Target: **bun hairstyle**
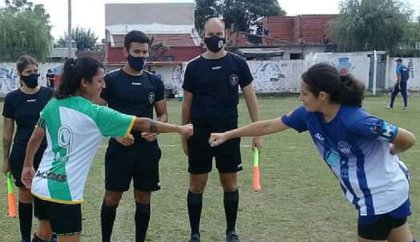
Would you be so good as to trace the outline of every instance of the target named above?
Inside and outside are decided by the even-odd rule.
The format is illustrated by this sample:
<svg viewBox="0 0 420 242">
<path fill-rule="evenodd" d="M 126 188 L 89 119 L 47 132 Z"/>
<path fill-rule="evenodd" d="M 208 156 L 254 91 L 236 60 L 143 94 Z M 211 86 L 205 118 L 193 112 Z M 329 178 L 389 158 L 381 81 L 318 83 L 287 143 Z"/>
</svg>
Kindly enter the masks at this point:
<svg viewBox="0 0 420 242">
<path fill-rule="evenodd" d="M 356 106 L 361 107 L 364 96 L 364 92 L 365 88 L 363 83 L 362 83 L 356 79 L 350 74 L 340 76 L 338 70 L 334 67 L 326 63 L 319 63 L 312 66 L 306 71 L 302 75 L 302 79 L 308 86 L 310 91 L 317 97 L 321 91 L 328 93 L 330 96 L 330 101 L 336 103 L 352 106 Z"/>
<path fill-rule="evenodd" d="M 81 86 L 81 80 L 83 79 L 89 82 L 92 82 L 92 78 L 98 73 L 98 68 L 104 68 L 103 64 L 95 59 L 88 57 L 82 57 L 78 59 L 69 58 L 65 63 L 63 69 L 60 86 L 55 94 L 55 98 L 62 99 L 67 97 L 74 96 Z"/>
</svg>

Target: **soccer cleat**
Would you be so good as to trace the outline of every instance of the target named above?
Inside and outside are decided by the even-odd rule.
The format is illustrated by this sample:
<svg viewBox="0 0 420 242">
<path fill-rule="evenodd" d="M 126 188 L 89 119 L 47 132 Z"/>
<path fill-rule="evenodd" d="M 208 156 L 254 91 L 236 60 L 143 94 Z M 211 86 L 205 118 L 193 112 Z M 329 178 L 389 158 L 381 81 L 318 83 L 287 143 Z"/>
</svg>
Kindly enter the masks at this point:
<svg viewBox="0 0 420 242">
<path fill-rule="evenodd" d="M 193 233 L 188 241 L 189 242 L 200 242 L 200 234 L 196 233 Z"/>
<path fill-rule="evenodd" d="M 228 231 L 230 232 L 226 232 L 226 242 L 241 242 L 241 241 L 235 231 Z"/>
</svg>

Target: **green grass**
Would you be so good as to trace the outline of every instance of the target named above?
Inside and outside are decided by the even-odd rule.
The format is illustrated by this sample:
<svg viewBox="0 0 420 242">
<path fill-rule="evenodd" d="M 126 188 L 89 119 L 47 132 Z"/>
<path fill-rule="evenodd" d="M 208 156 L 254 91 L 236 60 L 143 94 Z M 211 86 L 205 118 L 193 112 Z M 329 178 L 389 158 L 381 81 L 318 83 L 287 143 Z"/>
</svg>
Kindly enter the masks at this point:
<svg viewBox="0 0 420 242">
<path fill-rule="evenodd" d="M 261 160 L 262 192 L 251 192 L 251 159 L 250 138 L 245 138 L 242 142 L 242 153 L 244 169 L 239 175 L 240 197 L 240 209 L 238 217 L 237 230 L 244 241 L 272 241 L 276 242 L 315 241 L 355 241 L 357 237 L 356 226 L 357 212 L 343 195 L 336 179 L 319 157 L 308 134 L 299 134 L 291 130 L 265 137 Z M 175 135 L 160 135 L 159 140 L 163 153 L 160 169 L 162 189 L 152 195 L 152 215 L 148 235 L 148 241 L 186 241 L 189 234 L 189 225 L 186 204 L 186 197 L 188 180 L 187 161 L 181 150 L 179 137 Z M 82 241 L 100 241 L 100 214 L 104 185 L 104 156 L 106 145 L 104 141 L 97 155 L 90 172 L 85 191 L 85 202 L 83 206 L 83 224 Z M 222 204 L 222 192 L 218 179 L 217 173 L 212 171 L 204 197 L 204 205 L 201 225 L 203 241 L 224 241 L 225 220 Z M 411 131 L 420 139 L 420 96 L 410 97 L 410 107 L 407 111 L 397 107 L 392 110 L 384 109 L 388 96 L 366 98 L 364 107 L 370 112 Z M 411 195 L 413 215 L 409 220 L 412 232 L 420 239 L 420 167 L 418 163 L 420 152 L 420 143 L 401 156 L 410 169 L 412 178 L 412 190 Z M 134 240 L 134 204 L 132 191 L 125 193 L 119 207 L 113 233 L 113 241 L 122 242 Z M 7 196 L 4 176 L 0 176 L 0 241 L 11 242 L 19 241 L 18 220 L 8 218 L 6 212 Z M 297 96 L 265 98 L 259 98 L 262 118 L 270 118 L 279 116 L 291 110 L 299 104 Z M 171 99 L 168 104 L 170 122 L 179 123 L 181 103 Z M 243 99 L 240 108 L 240 123 L 245 124 L 250 122 Z M 398 98 L 397 105 L 402 102 Z"/>
</svg>

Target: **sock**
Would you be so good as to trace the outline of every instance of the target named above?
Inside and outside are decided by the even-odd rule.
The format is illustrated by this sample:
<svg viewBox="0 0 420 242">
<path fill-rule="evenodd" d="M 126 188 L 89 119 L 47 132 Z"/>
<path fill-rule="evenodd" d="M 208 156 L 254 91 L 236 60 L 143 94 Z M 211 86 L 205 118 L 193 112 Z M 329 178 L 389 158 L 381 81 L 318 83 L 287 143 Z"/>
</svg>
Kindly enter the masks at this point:
<svg viewBox="0 0 420 242">
<path fill-rule="evenodd" d="M 227 226 L 227 232 L 236 230 L 235 229 L 237 216 L 239 201 L 239 194 L 238 190 L 236 190 L 232 192 L 224 192 L 224 205 L 226 218 Z"/>
<path fill-rule="evenodd" d="M 149 224 L 151 214 L 150 203 L 148 204 L 144 204 L 136 203 L 135 219 L 136 235 L 136 242 L 144 242 L 145 240 L 147 231 Z"/>
<path fill-rule="evenodd" d="M 110 242 L 111 240 L 111 236 L 116 215 L 116 210 L 118 206 L 107 206 L 105 202 L 106 201 L 103 201 L 101 209 L 101 224 L 102 242 Z"/>
<path fill-rule="evenodd" d="M 199 235 L 199 230 L 200 222 L 202 207 L 202 194 L 197 194 L 193 193 L 190 191 L 188 191 L 187 199 L 187 203 L 189 218 L 190 222 L 191 234 L 198 233 Z"/>
<path fill-rule="evenodd" d="M 23 203 L 19 201 L 18 206 L 19 219 L 20 227 L 20 231 L 22 239 L 22 240 L 27 241 L 31 241 L 31 232 L 33 213 L 33 204 L 31 203 Z"/>
</svg>

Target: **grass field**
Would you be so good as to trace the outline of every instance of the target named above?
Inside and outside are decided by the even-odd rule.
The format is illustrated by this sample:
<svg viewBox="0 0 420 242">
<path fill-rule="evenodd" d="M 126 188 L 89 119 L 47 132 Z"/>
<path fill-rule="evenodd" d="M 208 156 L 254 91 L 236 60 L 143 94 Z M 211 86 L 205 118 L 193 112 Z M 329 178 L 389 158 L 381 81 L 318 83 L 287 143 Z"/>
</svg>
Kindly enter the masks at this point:
<svg viewBox="0 0 420 242">
<path fill-rule="evenodd" d="M 316 242 L 329 241 L 355 241 L 357 237 L 356 228 L 356 210 L 344 197 L 335 178 L 319 157 L 308 134 L 299 134 L 291 130 L 282 133 L 268 136 L 264 139 L 264 148 L 261 155 L 262 192 L 251 192 L 251 151 L 249 138 L 242 139 L 242 153 L 244 169 L 239 175 L 240 197 L 240 209 L 238 217 L 237 230 L 243 241 L 260 241 L 281 242 L 312 241 Z M 160 169 L 162 189 L 152 195 L 152 215 L 147 240 L 165 242 L 186 241 L 189 234 L 189 225 L 186 204 L 186 198 L 188 179 L 186 158 L 181 150 L 179 137 L 174 135 L 160 135 L 159 140 L 163 152 Z M 104 141 L 97 155 L 90 172 L 85 191 L 85 201 L 83 205 L 83 224 L 82 241 L 93 242 L 100 241 L 100 210 L 104 187 L 104 156 L 106 145 Z M 204 196 L 204 205 L 201 225 L 202 241 L 224 241 L 225 220 L 222 204 L 222 191 L 219 185 L 217 172 L 212 172 Z M 384 109 L 389 96 L 367 98 L 364 103 L 366 109 L 370 112 L 411 131 L 420 139 L 420 97 L 411 97 L 409 110 L 403 110 L 399 107 L 401 100 L 397 99 L 397 107 L 392 110 Z M 410 219 L 411 231 L 420 239 L 420 141 L 411 150 L 401 156 L 410 169 L 412 178 L 412 188 L 411 195 L 413 215 Z M 113 241 L 121 242 L 134 241 L 134 205 L 132 191 L 125 193 L 118 210 L 113 236 Z M 0 176 L 0 242 L 14 242 L 19 241 L 18 219 L 9 219 L 6 212 L 7 196 L 4 176 Z M 263 119 L 279 116 L 291 110 L 300 104 L 296 95 L 286 97 L 263 97 L 259 99 Z M 181 103 L 174 100 L 168 100 L 169 120 L 175 123 L 180 123 Z M 240 123 L 244 124 L 250 122 L 243 99 L 240 108 Z"/>
</svg>

